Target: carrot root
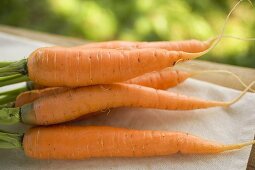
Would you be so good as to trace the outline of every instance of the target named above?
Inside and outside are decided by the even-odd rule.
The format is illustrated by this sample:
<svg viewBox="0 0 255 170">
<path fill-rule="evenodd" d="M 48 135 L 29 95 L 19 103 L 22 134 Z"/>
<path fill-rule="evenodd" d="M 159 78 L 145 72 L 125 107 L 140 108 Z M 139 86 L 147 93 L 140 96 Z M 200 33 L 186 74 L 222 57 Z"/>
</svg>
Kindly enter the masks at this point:
<svg viewBox="0 0 255 170">
<path fill-rule="evenodd" d="M 224 102 L 226 103 L 226 106 L 228 106 L 232 105 L 240 100 L 248 91 L 255 83 L 255 81 L 254 81 L 250 83 L 246 88 L 239 96 L 232 100 L 228 102 Z"/>
<path fill-rule="evenodd" d="M 224 145 L 221 150 L 221 152 L 233 150 L 240 149 L 247 146 L 252 145 L 254 145 L 255 144 L 255 140 L 251 141 L 241 143 L 228 145 Z"/>
<path fill-rule="evenodd" d="M 160 156 L 171 155 L 179 152 L 183 154 L 214 154 L 241 148 L 255 143 L 254 141 L 230 145 L 224 145 L 220 143 L 203 139 L 186 133 L 178 132 L 157 131 L 147 130 L 134 130 L 130 129 L 109 127 L 91 126 L 83 127 L 85 126 L 53 126 L 49 127 L 39 127 L 30 129 L 24 136 L 23 145 L 25 153 L 27 156 L 38 159 L 84 159 L 91 158 L 114 157 L 143 157 Z"/>
<path fill-rule="evenodd" d="M 235 78 L 244 88 L 247 88 L 247 86 L 240 78 L 240 77 L 232 72 L 225 70 L 204 70 L 202 71 L 194 71 L 189 73 L 191 77 L 206 73 L 225 73 L 229 74 Z M 251 88 L 250 87 L 249 91 L 254 92 L 255 92 L 255 90 Z"/>
</svg>

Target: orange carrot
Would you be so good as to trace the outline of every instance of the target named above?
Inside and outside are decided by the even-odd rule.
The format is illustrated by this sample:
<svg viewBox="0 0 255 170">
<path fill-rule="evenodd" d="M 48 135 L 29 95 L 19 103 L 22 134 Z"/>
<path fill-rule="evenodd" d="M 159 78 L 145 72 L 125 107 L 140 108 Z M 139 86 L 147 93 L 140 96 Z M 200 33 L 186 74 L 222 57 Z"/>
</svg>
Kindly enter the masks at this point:
<svg viewBox="0 0 255 170">
<path fill-rule="evenodd" d="M 137 49 L 150 48 L 163 49 L 171 51 L 182 51 L 191 53 L 195 53 L 204 51 L 210 47 L 214 40 L 215 39 L 210 39 L 206 41 L 193 40 L 175 41 L 169 41 L 149 42 L 140 42 L 120 41 L 111 41 L 105 42 L 89 43 L 84 45 L 73 47 L 71 48 L 81 48 L 85 49 L 98 48 L 117 49 Z"/>
<path fill-rule="evenodd" d="M 196 136 L 191 135 L 187 133 L 162 131 L 142 130 L 136 130 L 121 128 L 98 126 L 63 126 L 37 127 L 31 129 L 24 135 L 23 142 L 23 148 L 26 155 L 32 158 L 41 159 L 82 159 L 91 158 L 114 157 L 141 157 L 160 156 L 169 155 L 177 153 L 188 154 L 214 154 L 232 150 L 239 149 L 245 146 L 254 144 L 255 141 L 229 145 L 225 145 L 217 142 L 206 140 Z"/>
<path fill-rule="evenodd" d="M 120 81 L 124 81 L 151 71 L 162 69 L 169 66 L 173 66 L 179 59 L 191 59 L 198 55 L 189 53 L 152 49 L 142 49 L 129 51 L 109 49 L 77 50 L 59 48 L 57 49 L 47 48 L 45 49 L 40 49 L 31 55 L 28 60 L 28 70 L 30 79 L 39 84 L 50 86 L 77 86 L 99 84 L 105 84 Z"/>
<path fill-rule="evenodd" d="M 149 72 L 160 70 L 173 65 L 178 61 L 183 61 L 192 59 L 200 56 L 204 54 L 204 52 L 198 53 L 189 53 L 181 51 L 169 51 L 162 49 L 141 49 L 127 50 L 105 49 L 87 49 L 85 50 L 56 47 L 54 48 L 40 48 L 31 54 L 27 61 L 23 60 L 0 69 L 0 76 L 5 76 L 18 73 L 27 74 L 31 80 L 38 84 L 49 86 L 83 86 L 97 84 L 104 84 L 125 81 L 127 80 Z"/>
<path fill-rule="evenodd" d="M 244 94 L 254 83 L 254 82 L 248 86 L 244 92 L 234 100 L 227 102 L 213 101 L 209 101 L 177 94 L 165 91 L 137 85 L 129 84 L 120 84 L 99 85 L 76 88 L 70 89 L 65 92 L 59 93 L 56 95 L 51 95 L 40 98 L 29 104 L 23 105 L 22 107 L 12 108 L 7 108 L 0 110 L 0 114 L 4 118 L 3 123 L 7 118 L 7 121 L 14 119 L 14 123 L 21 121 L 24 123 L 42 125 L 56 124 L 73 120 L 90 113 L 110 108 L 123 107 L 136 107 L 160 109 L 171 110 L 187 110 L 198 109 L 221 106 L 228 106 L 239 100 Z"/>
</svg>

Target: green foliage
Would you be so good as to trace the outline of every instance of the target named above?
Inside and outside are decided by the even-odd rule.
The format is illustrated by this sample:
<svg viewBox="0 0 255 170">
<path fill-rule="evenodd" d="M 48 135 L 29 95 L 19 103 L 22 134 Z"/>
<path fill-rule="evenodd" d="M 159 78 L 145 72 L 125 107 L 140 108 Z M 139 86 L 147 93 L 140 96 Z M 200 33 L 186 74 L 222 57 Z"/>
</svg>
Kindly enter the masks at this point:
<svg viewBox="0 0 255 170">
<path fill-rule="evenodd" d="M 199 39 L 203 40 L 215 36 L 220 32 L 227 14 L 236 1 L 226 0 L 228 1 L 214 0 L 216 1 L 206 0 L 201 1 L 193 0 L 178 0 L 173 1 L 165 0 L 87 0 L 42 0 L 38 1 L 30 0 L 0 0 L 0 23 L 48 32 L 83 38 L 87 40 L 98 41 L 103 41 L 116 39 L 123 40 L 151 41 L 166 40 Z M 231 39 L 228 40 L 224 39 L 216 49 L 201 59 L 251 67 L 255 67 L 255 49 L 254 42 L 245 42 Z M 243 1 L 231 17 L 226 30 L 226 35 L 233 35 L 241 37 L 255 37 L 255 23 L 254 12 L 247 1 Z"/>
</svg>

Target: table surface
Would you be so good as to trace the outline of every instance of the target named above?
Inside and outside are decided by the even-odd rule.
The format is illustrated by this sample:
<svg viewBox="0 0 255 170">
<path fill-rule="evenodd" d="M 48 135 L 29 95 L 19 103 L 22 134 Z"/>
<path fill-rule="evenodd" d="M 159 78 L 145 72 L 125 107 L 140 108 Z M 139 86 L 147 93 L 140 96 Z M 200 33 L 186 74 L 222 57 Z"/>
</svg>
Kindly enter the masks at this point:
<svg viewBox="0 0 255 170">
<path fill-rule="evenodd" d="M 8 26 L 0 25 L 0 32 L 7 33 L 31 39 L 63 46 L 71 46 L 83 44 L 89 42 L 81 39 L 62 36 L 39 32 L 24 29 L 16 28 Z M 184 69 L 189 71 L 212 70 L 227 70 L 232 72 L 238 75 L 247 85 L 255 79 L 255 69 L 241 67 L 215 63 L 206 61 L 194 60 L 196 61 L 191 61 L 186 63 L 178 64 L 179 69 Z M 227 74 L 218 73 L 211 73 L 209 77 L 208 74 L 202 74 L 193 78 L 209 82 L 230 88 L 241 90 L 245 88 L 241 84 L 237 83 L 236 84 L 237 80 Z M 253 145 L 247 166 L 247 170 L 251 170 L 255 169 L 255 145 Z"/>
</svg>

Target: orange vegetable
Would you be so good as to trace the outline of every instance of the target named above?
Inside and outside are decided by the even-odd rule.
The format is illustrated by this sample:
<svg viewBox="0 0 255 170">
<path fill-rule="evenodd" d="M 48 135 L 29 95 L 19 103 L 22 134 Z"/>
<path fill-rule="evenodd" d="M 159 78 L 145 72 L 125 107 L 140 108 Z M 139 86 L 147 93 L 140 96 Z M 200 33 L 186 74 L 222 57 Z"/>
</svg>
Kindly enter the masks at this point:
<svg viewBox="0 0 255 170">
<path fill-rule="evenodd" d="M 86 49 L 97 48 L 116 49 L 139 49 L 148 48 L 163 49 L 171 51 L 182 51 L 191 53 L 195 53 L 204 51 L 208 49 L 211 45 L 215 39 L 210 39 L 206 41 L 193 40 L 175 41 L 168 41 L 148 42 L 140 42 L 120 41 L 113 41 L 103 42 L 89 43 L 84 45 L 73 47 L 74 48 L 82 48 Z"/>
<path fill-rule="evenodd" d="M 181 59 L 186 60 L 192 59 L 200 56 L 200 54 L 194 53 L 187 53 L 180 51 L 171 51 L 155 49 L 135 49 L 131 51 L 127 50 L 103 49 L 94 49 L 86 50 L 62 48 L 43 48 L 34 52 L 28 59 L 28 70 L 29 78 L 36 83 L 47 86 L 83 86 L 97 84 L 104 84 L 123 81 L 130 79 L 151 71 L 160 70 L 167 67 L 172 66 Z"/>
<path fill-rule="evenodd" d="M 6 67 L 0 69 L 0 77 L 20 73 L 24 75 L 28 75 L 30 80 L 38 84 L 46 86 L 67 86 L 71 87 L 92 85 L 97 84 L 106 84 L 116 82 L 122 82 L 149 72 L 161 70 L 167 67 L 173 66 L 177 62 L 193 59 L 206 53 L 207 51 L 199 53 L 189 53 L 181 51 L 169 51 L 162 49 L 141 49 L 127 50 L 105 49 L 80 49 L 56 47 L 52 48 L 41 48 L 32 53 L 27 60 L 22 60 L 18 62 L 11 64 Z"/>
<path fill-rule="evenodd" d="M 234 103 L 244 95 L 244 92 L 234 100 L 229 102 L 211 101 L 204 100 L 192 97 L 190 97 L 165 91 L 137 85 L 129 84 L 123 84 L 119 84 L 99 85 L 91 86 L 69 89 L 68 91 L 54 95 L 47 96 L 40 98 L 32 103 L 22 106 L 21 109 L 17 108 L 20 112 L 21 120 L 25 123 L 44 125 L 55 124 L 73 120 L 90 113 L 110 108 L 123 107 L 136 107 L 160 109 L 171 110 L 186 110 L 199 109 L 220 106 L 228 106 Z M 244 91 L 246 92 L 252 84 Z M 7 113 L 11 113 L 9 110 Z"/>
<path fill-rule="evenodd" d="M 179 152 L 183 154 L 214 154 L 222 152 L 241 148 L 245 146 L 254 144 L 255 141 L 230 145 L 226 145 L 216 142 L 203 139 L 186 133 L 178 132 L 157 131 L 147 130 L 134 130 L 122 128 L 91 126 L 87 127 L 83 126 L 65 126 L 38 127 L 30 129 L 24 136 L 23 141 L 23 146 L 25 154 L 31 158 L 42 159 L 82 159 L 91 158 L 114 157 L 138 157 L 161 156 L 174 154 Z"/>
</svg>

